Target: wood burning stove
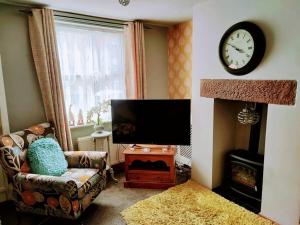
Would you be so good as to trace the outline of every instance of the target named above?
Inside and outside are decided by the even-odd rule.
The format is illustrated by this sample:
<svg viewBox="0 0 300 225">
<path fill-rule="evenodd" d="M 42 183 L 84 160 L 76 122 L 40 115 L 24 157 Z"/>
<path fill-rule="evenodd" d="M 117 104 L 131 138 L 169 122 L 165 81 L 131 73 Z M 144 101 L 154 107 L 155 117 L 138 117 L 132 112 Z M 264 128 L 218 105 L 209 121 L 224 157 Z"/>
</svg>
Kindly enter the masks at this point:
<svg viewBox="0 0 300 225">
<path fill-rule="evenodd" d="M 252 153 L 248 151 L 242 150 L 234 150 L 229 153 L 226 159 L 225 169 L 224 184 L 225 186 L 235 192 L 244 196 L 260 202 L 261 200 L 262 189 L 263 167 L 263 163 L 264 159 L 262 155 Z"/>
</svg>

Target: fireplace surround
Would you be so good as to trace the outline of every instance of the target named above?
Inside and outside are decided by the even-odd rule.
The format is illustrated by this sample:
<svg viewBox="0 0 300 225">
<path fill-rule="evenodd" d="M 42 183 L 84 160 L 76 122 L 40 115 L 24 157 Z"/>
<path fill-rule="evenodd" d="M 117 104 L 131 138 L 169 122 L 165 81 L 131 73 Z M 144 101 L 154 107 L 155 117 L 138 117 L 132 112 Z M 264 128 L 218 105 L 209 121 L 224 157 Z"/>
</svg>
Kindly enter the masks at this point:
<svg viewBox="0 0 300 225">
<path fill-rule="evenodd" d="M 250 185 L 239 185 L 242 183 L 237 176 L 237 168 L 241 169 L 240 164 L 235 163 L 237 160 L 230 166 L 230 170 L 226 172 L 225 176 L 219 176 L 217 170 L 224 172 L 224 165 L 219 164 L 225 161 L 225 155 L 227 155 L 227 159 L 236 159 L 234 156 L 239 151 L 230 151 L 234 149 L 238 149 L 229 144 L 232 135 L 228 129 L 228 128 L 233 129 L 236 125 L 227 125 L 230 123 L 225 120 L 230 121 L 237 112 L 230 112 L 232 107 L 231 105 L 241 101 L 246 102 L 264 103 L 267 107 L 270 105 L 292 106 L 296 103 L 297 81 L 293 80 L 253 80 L 231 79 L 202 79 L 200 93 L 203 102 L 211 102 L 204 99 L 209 98 L 213 99 L 213 116 L 207 120 L 213 122 L 212 145 L 213 152 L 212 173 L 212 188 L 221 183 L 223 178 L 229 175 L 231 176 L 227 184 L 232 187 L 233 193 L 248 188 L 248 193 L 254 199 L 260 199 L 264 182 L 262 179 L 264 168 L 258 162 L 254 168 L 252 164 L 252 172 L 245 170 L 243 172 L 254 175 L 249 178 L 251 184 L 251 179 L 255 177 L 256 178 L 255 185 L 252 179 L 252 189 Z M 260 212 L 260 202 L 259 205 L 259 209 L 255 211 Z M 242 149 L 248 150 L 248 146 Z M 269 182 L 269 176 L 265 182 Z M 271 121 L 275 121 L 273 117 Z M 228 124 L 223 125 L 224 122 Z M 263 156 L 261 160 L 263 163 Z M 241 175 L 244 177 L 245 173 Z"/>
</svg>

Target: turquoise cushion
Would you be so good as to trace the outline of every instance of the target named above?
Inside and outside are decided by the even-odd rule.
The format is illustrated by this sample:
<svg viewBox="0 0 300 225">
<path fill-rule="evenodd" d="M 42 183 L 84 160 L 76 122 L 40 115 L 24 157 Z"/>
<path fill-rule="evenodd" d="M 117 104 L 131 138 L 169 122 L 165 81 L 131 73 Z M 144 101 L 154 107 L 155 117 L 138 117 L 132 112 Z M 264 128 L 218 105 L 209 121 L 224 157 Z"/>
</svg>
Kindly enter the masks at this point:
<svg viewBox="0 0 300 225">
<path fill-rule="evenodd" d="M 35 141 L 29 146 L 28 150 L 27 155 L 32 173 L 43 175 L 59 176 L 66 172 L 68 164 L 65 158 L 62 150 L 60 146 L 54 139 L 50 138 L 42 138 Z"/>
</svg>

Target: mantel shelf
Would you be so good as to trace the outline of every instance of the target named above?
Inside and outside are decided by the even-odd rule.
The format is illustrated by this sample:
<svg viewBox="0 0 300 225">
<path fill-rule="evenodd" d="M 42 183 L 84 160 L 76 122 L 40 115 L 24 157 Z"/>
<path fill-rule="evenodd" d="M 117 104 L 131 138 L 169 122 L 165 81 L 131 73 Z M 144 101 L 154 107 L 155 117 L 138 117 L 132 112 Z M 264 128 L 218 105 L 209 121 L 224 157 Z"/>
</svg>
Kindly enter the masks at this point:
<svg viewBox="0 0 300 225">
<path fill-rule="evenodd" d="M 235 100 L 253 102 L 270 104 L 289 105 L 294 105 L 296 97 L 297 81 L 295 80 L 252 80 L 230 79 L 201 79 L 200 90 L 200 96 L 210 98 L 214 98 L 230 100 Z"/>
</svg>

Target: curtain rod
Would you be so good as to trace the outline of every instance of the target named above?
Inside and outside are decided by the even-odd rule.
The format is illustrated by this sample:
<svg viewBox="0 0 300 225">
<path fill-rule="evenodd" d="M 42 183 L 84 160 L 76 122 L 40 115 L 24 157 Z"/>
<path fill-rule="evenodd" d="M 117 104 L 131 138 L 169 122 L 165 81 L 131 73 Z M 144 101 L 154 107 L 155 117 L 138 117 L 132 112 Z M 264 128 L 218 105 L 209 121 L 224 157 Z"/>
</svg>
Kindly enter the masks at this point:
<svg viewBox="0 0 300 225">
<path fill-rule="evenodd" d="M 54 17 L 59 18 L 73 19 L 78 20 L 82 20 L 94 22 L 98 22 L 110 24 L 113 24 L 121 26 L 126 26 L 129 21 L 120 20 L 104 18 L 102 17 L 91 16 L 82 14 L 67 12 L 53 10 L 54 14 Z M 18 11 L 26 14 L 31 15 L 32 15 L 32 10 L 22 9 Z"/>
<path fill-rule="evenodd" d="M 88 15 L 84 14 L 70 12 L 66 12 L 57 10 L 54 10 L 54 15 L 57 17 L 73 18 L 77 19 L 81 19 L 95 22 L 94 21 L 98 22 L 98 21 L 111 23 L 114 24 L 123 25 L 127 25 L 128 21 L 129 23 L 130 21 L 121 20 L 117 19 L 113 19 L 101 17 Z"/>
<path fill-rule="evenodd" d="M 66 16 L 54 15 L 54 16 L 57 21 L 68 22 L 75 22 L 84 24 L 95 25 L 106 26 L 110 27 L 121 28 L 125 26 L 127 26 L 127 24 L 123 23 L 118 23 L 111 21 L 94 20 L 92 19 L 81 18 Z"/>
<path fill-rule="evenodd" d="M 75 22 L 83 21 L 87 21 L 91 22 L 87 24 L 98 25 L 96 24 L 101 25 L 109 27 L 113 27 L 120 28 L 124 26 L 127 26 L 129 21 L 113 19 L 111 19 L 100 17 L 86 15 L 82 14 L 67 12 L 62 11 L 54 10 L 54 17 L 59 19 L 60 17 L 62 21 L 64 20 L 69 21 L 76 20 Z M 27 9 L 21 9 L 19 11 L 28 15 L 32 15 L 32 11 Z M 144 23 L 144 28 L 148 30 L 149 30 L 153 29 L 145 24 Z"/>
</svg>

